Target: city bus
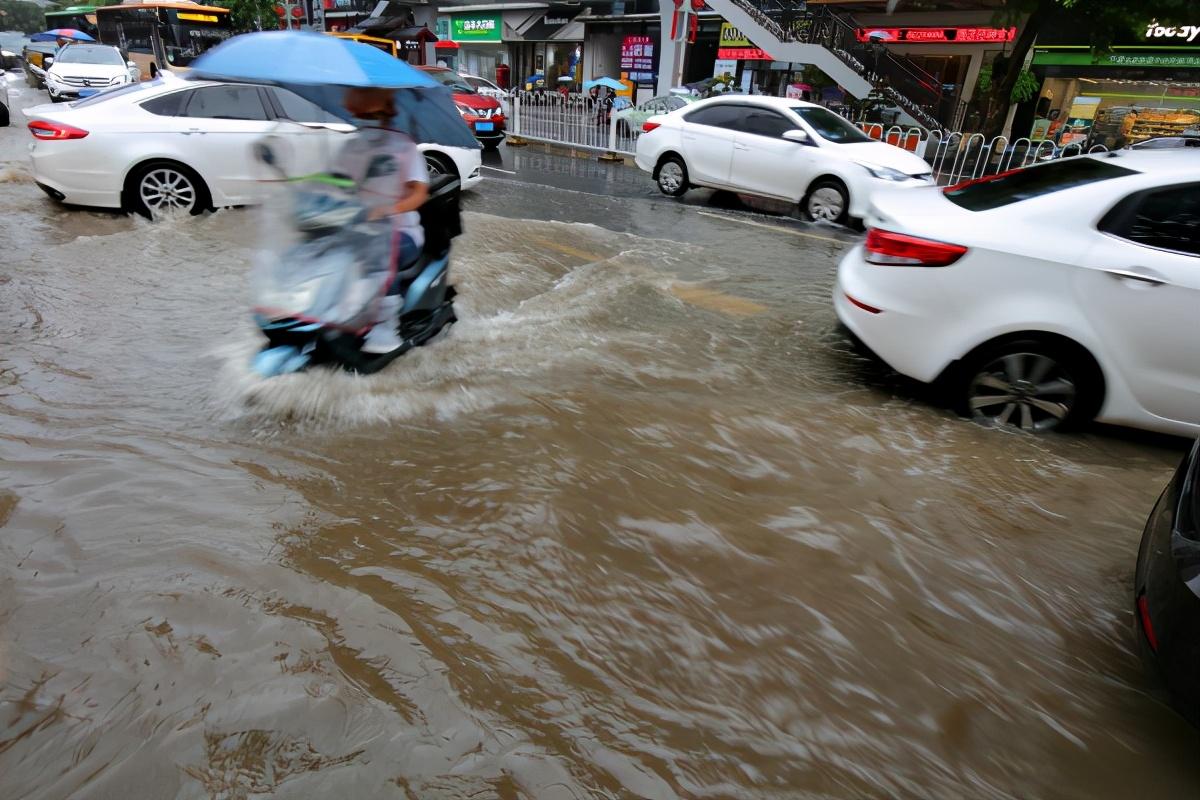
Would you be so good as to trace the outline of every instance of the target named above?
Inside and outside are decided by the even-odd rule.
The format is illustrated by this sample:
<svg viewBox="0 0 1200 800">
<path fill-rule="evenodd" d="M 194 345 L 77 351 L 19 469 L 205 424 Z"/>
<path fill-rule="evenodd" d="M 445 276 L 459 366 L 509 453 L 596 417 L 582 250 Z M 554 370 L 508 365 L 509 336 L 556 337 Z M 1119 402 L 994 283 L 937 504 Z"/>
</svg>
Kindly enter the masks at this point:
<svg viewBox="0 0 1200 800">
<path fill-rule="evenodd" d="M 140 0 L 125 0 L 119 5 L 105 6 L 95 9 L 100 42 L 120 48 L 139 68 L 143 80 L 155 77 L 160 70 L 184 71 L 201 53 L 232 36 L 232 28 L 229 9 L 201 5 L 191 0 L 172 0 L 168 2 L 144 2 Z"/>
<path fill-rule="evenodd" d="M 98 33 L 95 12 L 98 6 L 94 5 L 77 5 L 58 10 L 44 12 L 46 30 L 59 29 L 73 29 L 81 31 L 90 35 L 94 38 L 98 38 Z"/>
</svg>

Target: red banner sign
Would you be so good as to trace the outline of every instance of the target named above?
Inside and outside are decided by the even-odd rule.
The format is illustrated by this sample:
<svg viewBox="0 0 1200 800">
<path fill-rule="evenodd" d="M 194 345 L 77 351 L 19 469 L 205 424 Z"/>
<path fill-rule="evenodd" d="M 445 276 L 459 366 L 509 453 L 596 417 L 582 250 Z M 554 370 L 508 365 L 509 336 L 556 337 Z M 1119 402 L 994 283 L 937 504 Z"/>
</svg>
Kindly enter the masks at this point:
<svg viewBox="0 0 1200 800">
<path fill-rule="evenodd" d="M 965 44 L 980 43 L 1001 43 L 1012 42 L 1016 36 L 1016 28 L 974 27 L 947 27 L 943 28 L 923 27 L 895 28 L 871 27 L 873 28 L 856 28 L 856 39 L 861 42 L 898 43 L 961 43 Z"/>
<path fill-rule="evenodd" d="M 741 47 L 737 48 L 719 48 L 717 58 L 723 60 L 758 60 L 773 61 L 774 59 L 762 49 L 750 47 L 748 48 Z"/>
</svg>

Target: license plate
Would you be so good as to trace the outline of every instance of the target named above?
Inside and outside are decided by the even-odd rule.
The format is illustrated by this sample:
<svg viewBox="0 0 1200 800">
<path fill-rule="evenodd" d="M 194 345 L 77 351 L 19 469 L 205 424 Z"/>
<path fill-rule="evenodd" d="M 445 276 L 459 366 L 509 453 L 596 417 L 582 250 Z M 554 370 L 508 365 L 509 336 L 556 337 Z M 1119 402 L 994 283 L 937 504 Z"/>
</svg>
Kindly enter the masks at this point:
<svg viewBox="0 0 1200 800">
<path fill-rule="evenodd" d="M 487 132 L 494 131 L 495 129 L 494 123 L 490 122 L 476 122 L 476 132 Z"/>
</svg>

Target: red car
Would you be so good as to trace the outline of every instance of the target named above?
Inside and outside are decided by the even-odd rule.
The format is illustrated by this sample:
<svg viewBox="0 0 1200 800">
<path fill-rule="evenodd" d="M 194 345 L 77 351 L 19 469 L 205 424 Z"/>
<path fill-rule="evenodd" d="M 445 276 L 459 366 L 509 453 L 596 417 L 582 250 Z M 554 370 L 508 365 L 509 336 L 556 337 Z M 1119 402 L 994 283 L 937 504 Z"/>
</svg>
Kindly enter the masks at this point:
<svg viewBox="0 0 1200 800">
<path fill-rule="evenodd" d="M 505 119 L 501 105 L 496 99 L 479 94 L 462 76 L 450 69 L 442 67 L 421 66 L 417 67 L 452 90 L 454 100 L 460 114 L 486 149 L 496 149 L 505 137 Z"/>
</svg>

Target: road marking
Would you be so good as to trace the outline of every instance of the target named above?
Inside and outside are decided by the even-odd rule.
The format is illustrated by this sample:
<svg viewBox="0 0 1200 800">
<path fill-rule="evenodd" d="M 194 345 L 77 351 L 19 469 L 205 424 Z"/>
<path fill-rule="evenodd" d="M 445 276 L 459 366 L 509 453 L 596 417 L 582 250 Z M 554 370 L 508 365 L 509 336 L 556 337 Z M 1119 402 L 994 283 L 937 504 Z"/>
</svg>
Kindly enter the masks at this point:
<svg viewBox="0 0 1200 800">
<path fill-rule="evenodd" d="M 844 246 L 852 246 L 852 243 L 833 237 L 793 230 L 788 228 L 738 218 L 701 210 L 697 212 L 699 215 L 762 228 L 791 235 L 825 241 Z"/>
<path fill-rule="evenodd" d="M 481 165 L 481 168 L 510 175 L 517 175 L 517 172 L 498 168 L 485 165 Z"/>
<path fill-rule="evenodd" d="M 692 284 L 676 283 L 671 285 L 669 291 L 683 301 L 699 307 L 734 316 L 753 316 L 767 311 L 767 307 L 763 305 L 745 298 L 729 295 L 715 290 Z"/>
<path fill-rule="evenodd" d="M 590 253 L 565 244 L 560 243 L 545 237 L 535 236 L 528 236 L 528 240 L 547 248 L 555 250 L 561 253 L 583 259 L 589 263 L 601 261 L 608 257 L 607 255 Z"/>
</svg>

